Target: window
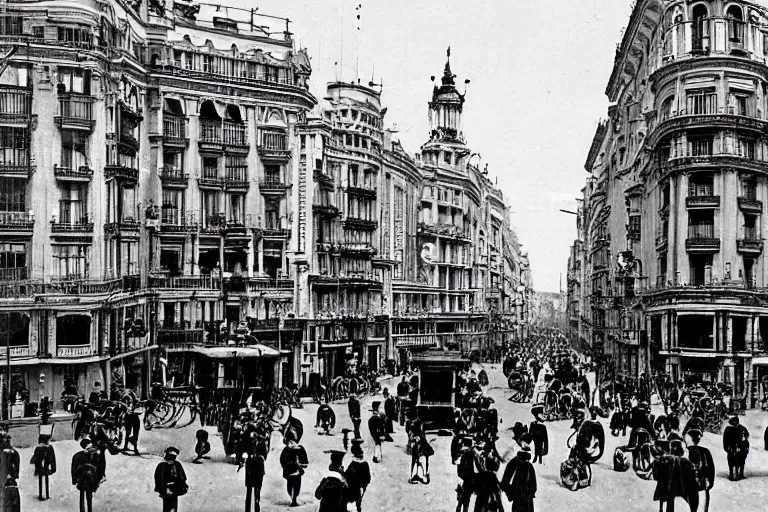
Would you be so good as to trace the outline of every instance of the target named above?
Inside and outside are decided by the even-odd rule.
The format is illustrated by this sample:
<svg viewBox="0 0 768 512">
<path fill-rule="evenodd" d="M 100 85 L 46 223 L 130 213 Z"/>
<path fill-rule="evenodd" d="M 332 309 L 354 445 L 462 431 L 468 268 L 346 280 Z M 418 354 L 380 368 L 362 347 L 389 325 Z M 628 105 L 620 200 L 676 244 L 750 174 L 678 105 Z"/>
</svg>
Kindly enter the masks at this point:
<svg viewBox="0 0 768 512">
<path fill-rule="evenodd" d="M 754 139 L 750 139 L 740 138 L 739 141 L 739 155 L 746 158 L 753 159 L 755 158 L 756 150 L 756 143 Z"/>
<path fill-rule="evenodd" d="M 138 241 L 122 241 L 120 246 L 121 254 L 121 260 L 120 267 L 122 276 L 134 275 L 138 275 Z"/>
<path fill-rule="evenodd" d="M 680 347 L 698 349 L 714 349 L 714 340 L 713 336 L 714 328 L 714 315 L 679 315 L 677 316 L 678 336 L 678 343 Z"/>
<path fill-rule="evenodd" d="M 733 112 L 735 115 L 746 116 L 750 115 L 749 106 L 749 96 L 745 94 L 735 94 L 731 94 L 732 103 L 734 111 Z"/>
<path fill-rule="evenodd" d="M 665 182 L 661 187 L 661 208 L 663 209 L 669 206 L 670 202 L 670 186 L 669 182 Z"/>
<path fill-rule="evenodd" d="M 218 159 L 214 157 L 203 157 L 203 179 L 218 179 Z"/>
<path fill-rule="evenodd" d="M 0 243 L 0 279 L 7 280 L 27 279 L 26 264 L 26 245 L 22 243 Z"/>
<path fill-rule="evenodd" d="M 728 35 L 730 43 L 743 44 L 744 40 L 744 30 L 745 24 L 743 20 L 743 14 L 741 9 L 736 6 L 730 6 L 726 12 L 726 17 L 728 20 Z"/>
<path fill-rule="evenodd" d="M 0 166 L 27 166 L 30 164 L 29 155 L 29 134 L 27 129 L 23 128 L 18 128 L 2 127 L 0 130 Z"/>
<path fill-rule="evenodd" d="M 748 240 L 758 240 L 757 215 L 744 214 L 744 238 Z"/>
<path fill-rule="evenodd" d="M 25 202 L 26 196 L 26 180 L 13 178 L 0 178 L 0 212 L 22 212 L 26 211 L 26 206 Z"/>
<path fill-rule="evenodd" d="M 228 181 L 247 181 L 247 170 L 248 166 L 246 157 L 240 156 L 225 156 L 225 176 Z"/>
<path fill-rule="evenodd" d="M 710 174 L 700 174 L 698 175 L 691 175 L 689 182 L 689 197 L 714 196 L 714 177 Z"/>
<path fill-rule="evenodd" d="M 202 191 L 201 194 L 201 206 L 203 217 L 205 220 L 208 216 L 217 215 L 219 210 L 218 201 L 218 192 L 210 191 Z"/>
<path fill-rule="evenodd" d="M 687 102 L 686 107 L 688 115 L 717 114 L 717 95 L 715 90 L 697 90 L 695 91 L 689 91 L 686 96 Z"/>
<path fill-rule="evenodd" d="M 636 241 L 640 241 L 641 229 L 641 215 L 633 215 L 629 217 L 628 236 L 631 240 Z"/>
<path fill-rule="evenodd" d="M 89 247 L 86 245 L 52 245 L 53 257 L 53 275 L 58 278 L 63 279 L 83 279 L 88 277 L 88 253 Z"/>
<path fill-rule="evenodd" d="M 757 183 L 755 177 L 749 177 L 742 180 L 742 197 L 752 200 L 757 200 Z"/>
<path fill-rule="evenodd" d="M 90 94 L 90 71 L 76 68 L 63 68 L 63 67 L 59 69 L 59 75 L 58 79 L 60 84 L 64 86 L 66 92 L 82 94 Z"/>
<path fill-rule="evenodd" d="M 62 185 L 59 214 L 60 215 L 59 222 L 63 224 L 71 224 L 75 225 L 88 223 L 87 196 L 87 185 L 78 183 L 68 183 Z"/>
<path fill-rule="evenodd" d="M 699 4 L 693 7 L 691 19 L 692 17 L 692 49 L 695 51 L 700 51 L 709 47 L 709 33 L 710 35 L 709 19 L 707 19 L 709 15 L 706 5 Z"/>
<path fill-rule="evenodd" d="M 89 29 L 74 28 L 68 27 L 58 27 L 58 40 L 60 43 L 83 48 L 90 48 L 92 43 L 92 38 Z"/>
<path fill-rule="evenodd" d="M 184 201 L 183 195 L 185 191 L 174 189 L 163 189 L 162 196 L 163 198 L 161 208 L 162 222 L 166 224 L 178 225 L 182 225 L 182 216 Z"/>
<path fill-rule="evenodd" d="M 670 117 L 672 113 L 672 107 L 674 98 L 671 97 L 664 100 L 661 106 L 661 119 L 664 120 Z"/>
<path fill-rule="evenodd" d="M 245 201 L 244 200 L 245 196 L 241 194 L 228 194 L 229 212 L 229 221 L 238 224 L 243 224 L 244 222 Z"/>
<path fill-rule="evenodd" d="M 88 137 L 81 132 L 73 131 L 62 131 L 61 135 L 62 139 L 61 166 L 68 169 L 76 170 L 89 167 L 87 151 L 87 145 Z"/>
<path fill-rule="evenodd" d="M 695 157 L 706 156 L 712 156 L 713 152 L 713 139 L 711 136 L 705 137 L 701 137 L 691 136 L 688 141 L 689 151 L 689 156 Z"/>
<path fill-rule="evenodd" d="M 714 210 L 691 210 L 689 213 L 689 221 L 688 238 L 695 239 L 710 239 L 715 238 L 714 227 Z"/>
<path fill-rule="evenodd" d="M 136 212 L 137 208 L 136 201 L 136 189 L 133 187 L 124 187 L 122 190 L 122 209 L 120 213 L 120 222 L 125 222 L 136 223 Z"/>
<path fill-rule="evenodd" d="M 279 204 L 274 201 L 269 201 L 265 203 L 265 229 L 280 229 L 281 227 L 280 223 L 279 208 Z"/>
<path fill-rule="evenodd" d="M 0 17 L 0 35 L 23 35 L 23 17 L 17 14 L 10 14 L 1 16 Z"/>
</svg>

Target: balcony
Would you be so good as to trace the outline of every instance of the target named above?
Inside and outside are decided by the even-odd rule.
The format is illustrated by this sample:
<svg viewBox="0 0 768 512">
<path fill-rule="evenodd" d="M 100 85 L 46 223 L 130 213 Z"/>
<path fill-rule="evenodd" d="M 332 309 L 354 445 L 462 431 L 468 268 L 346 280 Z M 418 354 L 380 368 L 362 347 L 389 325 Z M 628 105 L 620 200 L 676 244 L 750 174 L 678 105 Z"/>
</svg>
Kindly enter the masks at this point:
<svg viewBox="0 0 768 512">
<path fill-rule="evenodd" d="M 154 276 L 149 278 L 149 288 L 185 290 L 221 290 L 221 279 L 212 277 L 211 275 L 194 275 L 190 276 Z"/>
<path fill-rule="evenodd" d="M 294 288 L 294 281 L 291 279 L 282 279 L 267 277 L 234 277 L 225 279 L 225 290 L 230 293 L 256 293 L 266 291 L 274 291 L 293 292 Z"/>
<path fill-rule="evenodd" d="M 360 218 L 358 217 L 353 217 L 349 216 L 344 222 L 344 227 L 347 229 L 352 229 L 364 231 L 375 231 L 378 227 L 378 221 Z"/>
<path fill-rule="evenodd" d="M 203 328 L 192 328 L 186 325 L 176 324 L 167 324 L 158 326 L 157 331 L 157 345 L 164 346 L 178 344 L 203 344 L 205 340 L 205 332 Z"/>
<path fill-rule="evenodd" d="M 719 251 L 721 243 L 719 238 L 715 238 L 713 224 L 700 224 L 696 225 L 689 225 L 688 233 L 688 237 L 686 241 L 686 249 L 690 252 L 702 252 L 707 253 Z"/>
<path fill-rule="evenodd" d="M 223 126 L 224 152 L 230 154 L 239 154 L 244 155 L 249 152 L 250 146 L 248 139 L 248 132 L 246 124 L 229 121 L 224 121 Z"/>
<path fill-rule="evenodd" d="M 26 126 L 31 110 L 31 104 L 32 92 L 31 88 L 7 85 L 0 85 L 0 124 L 6 125 Z"/>
<path fill-rule="evenodd" d="M 0 232 L 18 232 L 31 233 L 34 226 L 34 216 L 27 212 L 9 212 L 0 212 Z"/>
<path fill-rule="evenodd" d="M 189 141 L 186 130 L 186 118 L 182 116 L 172 115 L 167 112 L 163 112 L 163 125 L 162 142 L 165 147 L 184 149 L 188 146 Z"/>
<path fill-rule="evenodd" d="M 324 173 L 321 169 L 314 169 L 314 178 L 317 183 L 324 189 L 333 191 L 334 189 L 335 181 L 333 176 L 329 174 Z"/>
<path fill-rule="evenodd" d="M 656 248 L 657 250 L 661 250 L 667 247 L 668 243 L 668 238 L 666 234 L 662 235 L 660 235 L 656 237 Z"/>
<path fill-rule="evenodd" d="M 763 207 L 762 201 L 758 200 L 754 197 L 750 197 L 740 196 L 738 199 L 738 204 L 740 209 L 745 212 L 758 214 L 762 213 Z"/>
<path fill-rule="evenodd" d="M 370 244 L 366 243 L 352 243 L 344 242 L 340 244 L 340 252 L 343 254 L 353 254 L 374 255 L 377 253 L 377 249 Z"/>
<path fill-rule="evenodd" d="M 719 208 L 720 204 L 720 196 L 712 195 L 689 195 L 686 199 L 686 207 L 691 209 L 696 208 Z"/>
<path fill-rule="evenodd" d="M 266 161 L 284 163 L 290 159 L 290 151 L 287 144 L 287 136 L 285 133 L 276 131 L 261 131 L 258 152 L 262 160 Z"/>
<path fill-rule="evenodd" d="M 223 152 L 222 126 L 220 120 L 200 119 L 200 128 L 198 144 L 201 152 L 208 152 L 219 153 Z"/>
<path fill-rule="evenodd" d="M 139 223 L 137 221 L 130 219 L 124 219 L 123 221 L 117 222 L 106 223 L 104 226 L 105 233 L 108 235 L 115 235 L 126 232 L 129 233 L 133 233 L 138 236 L 139 227 Z"/>
<path fill-rule="evenodd" d="M 423 222 L 419 222 L 417 228 L 417 233 L 424 237 L 440 237 L 453 239 L 460 242 L 471 243 L 471 235 L 457 226 L 446 224 L 430 224 Z"/>
<path fill-rule="evenodd" d="M 85 216 L 75 222 L 61 222 L 51 221 L 51 233 L 58 234 L 92 234 L 94 225 L 87 216 Z"/>
<path fill-rule="evenodd" d="M 333 205 L 313 204 L 312 207 L 314 213 L 331 218 L 334 218 L 340 215 L 340 211 L 339 208 Z"/>
<path fill-rule="evenodd" d="M 181 169 L 174 167 L 176 166 L 165 164 L 161 170 L 160 177 L 163 186 L 171 186 L 186 187 L 188 183 L 189 175 L 184 173 Z"/>
<path fill-rule="evenodd" d="M 263 195 L 283 195 L 291 185 L 284 183 L 279 176 L 266 175 L 265 178 L 259 181 L 259 186 L 260 190 Z"/>
<path fill-rule="evenodd" d="M 396 348 L 430 347 L 436 347 L 438 342 L 435 334 L 391 334 Z"/>
<path fill-rule="evenodd" d="M 116 179 L 134 182 L 138 182 L 139 173 L 138 169 L 133 168 L 123 165 L 109 164 L 105 166 L 105 177 L 107 180 Z"/>
<path fill-rule="evenodd" d="M 346 190 L 348 194 L 356 196 L 369 198 L 374 199 L 377 197 L 377 193 L 376 189 L 367 187 L 367 186 L 362 187 L 354 186 L 348 186 Z"/>
<path fill-rule="evenodd" d="M 201 232 L 209 234 L 223 234 L 227 226 L 225 214 L 220 213 L 203 214 L 204 224 L 201 228 Z"/>
<path fill-rule="evenodd" d="M 270 227 L 269 226 L 262 229 L 261 232 L 263 237 L 278 238 L 289 238 L 291 235 L 291 229 L 286 228 Z"/>
<path fill-rule="evenodd" d="M 77 358 L 88 357 L 93 355 L 93 350 L 90 344 L 85 345 L 67 346 L 58 346 L 56 353 L 57 357 L 66 358 Z"/>
<path fill-rule="evenodd" d="M 227 190 L 246 190 L 249 188 L 250 184 L 248 177 L 247 167 L 227 167 L 225 171 L 224 185 Z"/>
<path fill-rule="evenodd" d="M 167 235 L 184 235 L 197 232 L 199 228 L 198 224 L 191 219 L 163 219 L 160 225 L 160 233 Z"/>
<path fill-rule="evenodd" d="M 31 176 L 32 168 L 30 165 L 20 165 L 0 163 L 0 177 L 16 178 L 20 178 L 27 179 Z"/>
<path fill-rule="evenodd" d="M 756 233 L 747 233 L 743 239 L 737 239 L 737 250 L 740 254 L 753 255 L 759 255 L 763 249 L 763 240 L 757 238 Z"/>
<path fill-rule="evenodd" d="M 131 155 L 135 155 L 139 151 L 140 147 L 140 143 L 132 133 L 128 129 L 124 128 L 120 130 L 119 140 L 119 144 L 124 150 L 120 152 L 122 153 Z"/>
<path fill-rule="evenodd" d="M 73 93 L 59 95 L 59 110 L 58 115 L 53 118 L 55 123 L 61 130 L 77 130 L 90 132 L 94 129 L 95 121 L 93 114 L 93 104 L 95 100 L 92 96 Z"/>
<path fill-rule="evenodd" d="M 93 176 L 93 170 L 85 166 L 80 166 L 79 168 L 75 169 L 67 167 L 58 166 L 54 163 L 54 175 L 56 179 L 65 182 L 90 182 Z"/>
</svg>

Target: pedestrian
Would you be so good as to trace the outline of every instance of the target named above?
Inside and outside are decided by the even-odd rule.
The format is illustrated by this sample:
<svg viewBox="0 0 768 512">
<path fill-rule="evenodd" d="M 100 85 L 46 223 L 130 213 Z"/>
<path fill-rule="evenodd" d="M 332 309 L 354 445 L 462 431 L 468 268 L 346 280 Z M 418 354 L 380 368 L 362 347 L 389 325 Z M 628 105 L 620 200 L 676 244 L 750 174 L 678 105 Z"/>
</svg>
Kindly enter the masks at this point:
<svg viewBox="0 0 768 512">
<path fill-rule="evenodd" d="M 534 455 L 533 462 L 543 463 L 543 456 L 548 455 L 548 433 L 546 425 L 542 422 L 534 414 L 534 421 L 529 426 L 528 430 L 534 445 Z"/>
<path fill-rule="evenodd" d="M 93 493 L 97 491 L 100 484 L 102 472 L 101 468 L 101 458 L 99 454 L 99 450 L 92 444 L 90 438 L 86 436 L 81 439 L 80 444 L 82 450 L 74 454 L 71 463 L 71 469 L 72 485 L 76 486 L 80 493 L 80 512 L 92 512 L 92 503 Z"/>
<path fill-rule="evenodd" d="M 327 402 L 321 404 L 317 411 L 315 428 L 322 428 L 326 436 L 327 435 L 331 435 L 329 430 L 335 428 L 336 418 L 334 411 Z"/>
<path fill-rule="evenodd" d="M 477 459 L 478 467 L 475 512 L 502 512 L 503 508 L 501 500 L 501 494 L 500 485 L 496 473 L 500 467 L 500 459 L 498 459 L 494 448 L 493 443 L 485 443 L 482 447 L 481 455 Z"/>
<path fill-rule="evenodd" d="M 297 441 L 296 436 L 291 429 L 286 431 L 284 439 L 287 444 L 281 453 L 280 458 L 280 462 L 283 472 L 283 476 L 286 481 L 287 491 L 291 499 L 290 507 L 295 507 L 299 506 L 297 499 L 301 489 L 301 478 L 308 464 L 308 459 L 306 451 Z"/>
<path fill-rule="evenodd" d="M 350 394 L 348 401 L 348 411 L 353 425 L 354 431 L 354 439 L 361 439 L 360 431 L 361 419 L 361 407 L 360 402 L 356 394 Z"/>
<path fill-rule="evenodd" d="M 382 393 L 385 400 L 384 403 L 384 410 L 386 421 L 385 420 L 386 428 L 386 433 L 385 442 L 394 442 L 390 434 L 394 433 L 394 423 L 398 418 L 396 403 L 394 399 L 390 394 L 388 388 L 385 387 Z"/>
<path fill-rule="evenodd" d="M 4 505 L 3 512 L 21 512 L 21 504 L 20 495 L 17 482 L 11 475 L 8 475 L 3 489 L 3 499 Z"/>
<path fill-rule="evenodd" d="M 185 472 L 180 462 L 176 460 L 180 450 L 172 446 L 165 449 L 164 460 L 157 465 L 154 476 L 155 486 L 154 490 L 158 493 L 162 500 L 163 504 L 163 512 L 178 512 L 178 497 L 183 496 L 187 493 L 189 488 Z"/>
<path fill-rule="evenodd" d="M 723 433 L 723 447 L 727 454 L 727 459 L 729 467 L 729 479 L 733 481 L 745 478 L 744 473 L 744 468 L 746 459 L 749 452 L 749 432 L 740 422 L 739 417 L 734 415 L 730 419 Z"/>
<path fill-rule="evenodd" d="M 196 432 L 196 441 L 195 450 L 196 456 L 191 462 L 197 464 L 202 464 L 202 459 L 208 459 L 207 455 L 210 451 L 209 434 L 205 429 L 198 429 Z"/>
<path fill-rule="evenodd" d="M 134 402 L 125 412 L 123 421 L 125 430 L 125 441 L 123 449 L 122 448 L 123 453 L 127 453 L 129 442 L 133 447 L 133 451 L 135 455 L 140 455 L 137 445 L 140 431 L 141 421 L 140 415 L 137 411 L 138 402 Z"/>
<path fill-rule="evenodd" d="M 42 501 L 50 499 L 49 476 L 55 474 L 56 470 L 56 460 L 54 447 L 49 444 L 50 436 L 44 435 L 40 435 L 38 444 L 29 463 L 34 465 L 34 475 L 38 477 L 39 489 L 38 499 Z M 45 497 L 43 497 L 43 482 L 45 489 Z"/>
<path fill-rule="evenodd" d="M 457 496 L 457 503 L 456 512 L 468 512 L 471 498 L 476 491 L 477 479 L 477 472 L 476 455 L 473 446 L 473 439 L 470 435 L 463 438 L 461 453 L 457 467 L 457 475 L 460 481 L 456 488 Z"/>
<path fill-rule="evenodd" d="M 349 495 L 349 489 L 342 466 L 343 458 L 346 452 L 339 450 L 330 450 L 331 462 L 328 473 L 321 481 L 315 492 L 315 497 L 321 501 L 317 512 L 347 512 L 347 506 Z"/>
<path fill-rule="evenodd" d="M 245 512 L 251 512 L 251 501 L 254 503 L 253 512 L 260 512 L 260 497 L 265 471 L 265 457 L 263 451 L 262 443 L 256 434 L 251 436 L 251 441 L 245 462 L 238 467 L 238 471 L 245 465 L 245 483 L 246 487 Z"/>
<path fill-rule="evenodd" d="M 704 512 L 708 512 L 710 500 L 710 491 L 714 484 L 715 474 L 715 464 L 710 450 L 698 445 L 704 434 L 698 430 L 693 430 L 688 433 L 692 441 L 692 445 L 688 447 L 688 458 L 693 465 L 696 474 L 696 478 L 699 492 L 704 491 L 705 495 L 705 501 Z"/>
<path fill-rule="evenodd" d="M 368 423 L 369 431 L 374 443 L 373 462 L 378 463 L 383 460 L 382 443 L 386 437 L 386 424 L 384 415 L 380 411 L 381 401 L 374 401 L 372 404 L 372 416 L 369 418 Z"/>
<path fill-rule="evenodd" d="M 512 504 L 511 512 L 533 512 L 535 495 L 537 491 L 537 486 L 535 470 L 531 462 L 530 448 L 527 443 L 522 443 L 522 449 L 516 455 L 507 465 L 504 471 L 500 487 Z"/>
<path fill-rule="evenodd" d="M 682 497 L 688 504 L 691 510 L 695 512 L 698 508 L 698 487 L 695 470 L 691 461 L 684 457 L 684 450 L 683 443 L 679 440 L 675 440 L 669 443 L 669 453 L 665 453 L 654 462 L 653 469 L 653 476 L 657 483 L 653 499 L 659 502 L 659 512 L 664 512 L 664 506 L 666 502 L 666 512 L 674 512 L 675 504 L 675 498 Z"/>
<path fill-rule="evenodd" d="M 20 457 L 18 453 L 11 445 L 11 436 L 6 433 L 0 437 L 0 482 L 5 482 L 8 475 L 12 476 L 14 480 L 18 480 L 20 468 Z M 4 502 L 0 504 L 0 510 L 3 510 Z M 2 497 L 2 493 L 0 493 L 0 498 Z M 8 431 L 6 426 L 5 432 Z"/>
<path fill-rule="evenodd" d="M 371 477 L 370 468 L 368 462 L 364 460 L 364 452 L 361 446 L 363 443 L 363 439 L 353 439 L 351 451 L 354 458 L 348 465 L 344 473 L 349 489 L 349 503 L 355 502 L 357 512 L 361 512 L 362 508 L 362 500 L 367 488 L 371 481 Z"/>
</svg>

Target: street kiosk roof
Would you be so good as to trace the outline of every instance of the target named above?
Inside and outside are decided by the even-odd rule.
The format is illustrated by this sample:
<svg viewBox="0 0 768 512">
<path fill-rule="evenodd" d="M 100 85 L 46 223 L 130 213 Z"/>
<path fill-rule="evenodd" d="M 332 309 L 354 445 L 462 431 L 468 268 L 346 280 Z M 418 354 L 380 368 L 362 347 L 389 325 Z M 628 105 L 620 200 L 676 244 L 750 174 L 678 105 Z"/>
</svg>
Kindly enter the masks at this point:
<svg viewBox="0 0 768 512">
<path fill-rule="evenodd" d="M 246 347 L 227 346 L 213 347 L 195 347 L 193 351 L 214 359 L 246 358 L 253 357 L 275 358 L 279 357 L 279 352 L 262 344 L 250 345 Z"/>
</svg>

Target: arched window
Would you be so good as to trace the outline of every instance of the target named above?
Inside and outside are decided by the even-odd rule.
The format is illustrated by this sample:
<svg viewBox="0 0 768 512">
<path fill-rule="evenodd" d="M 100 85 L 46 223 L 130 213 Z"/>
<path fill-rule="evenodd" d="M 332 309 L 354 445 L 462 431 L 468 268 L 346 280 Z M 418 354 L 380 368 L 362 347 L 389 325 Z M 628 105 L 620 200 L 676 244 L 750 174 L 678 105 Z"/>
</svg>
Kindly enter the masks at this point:
<svg viewBox="0 0 768 512">
<path fill-rule="evenodd" d="M 666 120 L 672 115 L 672 111 L 673 97 L 669 97 L 663 101 L 661 106 L 660 113 L 661 120 Z"/>
<path fill-rule="evenodd" d="M 728 19 L 728 27 L 729 41 L 733 43 L 743 44 L 744 40 L 744 29 L 745 25 L 743 15 L 741 8 L 735 5 L 731 5 L 726 12 L 726 16 Z"/>
<path fill-rule="evenodd" d="M 692 51 L 702 51 L 709 48 L 709 14 L 707 6 L 704 4 L 698 4 L 693 7 L 692 12 Z"/>
</svg>

